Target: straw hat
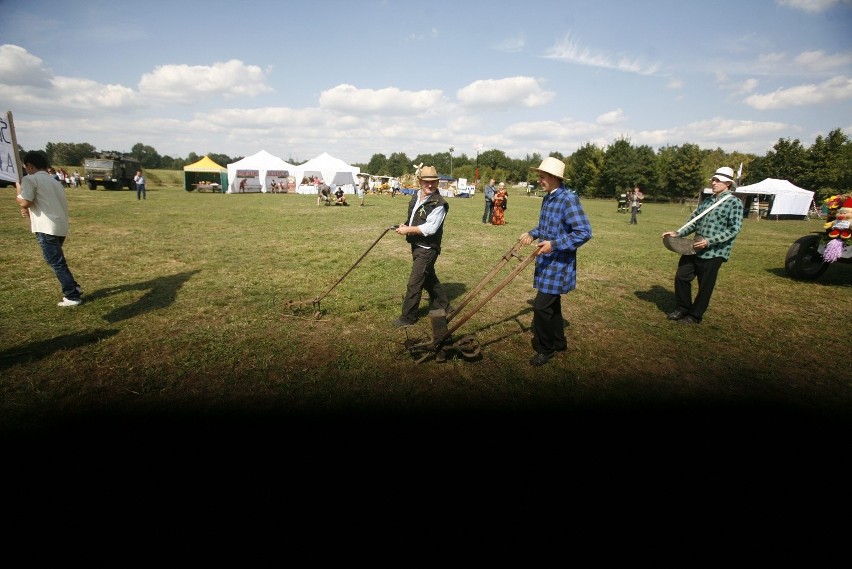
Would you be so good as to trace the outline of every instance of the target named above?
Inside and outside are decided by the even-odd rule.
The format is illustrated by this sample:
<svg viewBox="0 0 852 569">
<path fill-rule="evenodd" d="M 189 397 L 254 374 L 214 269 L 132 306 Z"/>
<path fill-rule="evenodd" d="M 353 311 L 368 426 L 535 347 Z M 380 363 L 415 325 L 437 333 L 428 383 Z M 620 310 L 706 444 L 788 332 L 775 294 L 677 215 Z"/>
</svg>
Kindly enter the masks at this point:
<svg viewBox="0 0 852 569">
<path fill-rule="evenodd" d="M 529 169 L 547 173 L 562 179 L 564 178 L 564 173 L 565 165 L 562 161 L 552 157 L 548 157 L 542 161 L 539 167 L 532 167 Z"/>
<path fill-rule="evenodd" d="M 420 180 L 427 181 L 434 181 L 439 179 L 436 168 L 433 166 L 423 166 L 420 171 Z"/>
</svg>

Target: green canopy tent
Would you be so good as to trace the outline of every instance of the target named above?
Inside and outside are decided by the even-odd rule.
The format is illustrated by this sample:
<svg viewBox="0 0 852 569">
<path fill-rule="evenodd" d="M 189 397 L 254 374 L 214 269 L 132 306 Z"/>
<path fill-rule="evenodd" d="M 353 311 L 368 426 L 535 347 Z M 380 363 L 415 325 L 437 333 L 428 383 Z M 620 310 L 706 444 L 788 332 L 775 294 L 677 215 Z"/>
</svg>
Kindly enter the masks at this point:
<svg viewBox="0 0 852 569">
<path fill-rule="evenodd" d="M 228 175 L 227 168 L 219 165 L 207 156 L 205 156 L 197 162 L 184 167 L 185 191 L 193 191 L 199 187 L 212 189 L 214 191 L 224 192 L 228 186 Z"/>
</svg>

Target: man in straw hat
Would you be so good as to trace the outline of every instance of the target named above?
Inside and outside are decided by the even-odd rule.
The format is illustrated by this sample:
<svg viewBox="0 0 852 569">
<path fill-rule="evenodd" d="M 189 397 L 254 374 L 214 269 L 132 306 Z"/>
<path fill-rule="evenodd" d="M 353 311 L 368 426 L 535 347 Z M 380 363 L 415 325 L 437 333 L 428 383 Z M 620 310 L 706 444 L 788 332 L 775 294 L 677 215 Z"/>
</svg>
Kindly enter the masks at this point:
<svg viewBox="0 0 852 569">
<path fill-rule="evenodd" d="M 408 205 L 407 222 L 395 229 L 398 234 L 406 236 L 406 240 L 411 246 L 413 263 L 402 307 L 401 316 L 393 323 L 396 328 L 411 326 L 417 322 L 418 312 L 423 290 L 428 292 L 431 310 L 443 309 L 447 310 L 449 306 L 448 298 L 436 274 L 434 267 L 440 250 L 443 233 L 443 225 L 449 205 L 438 191 L 438 175 L 435 166 L 423 166 L 419 172 L 420 191 L 413 195 Z"/>
<path fill-rule="evenodd" d="M 577 249 L 592 238 L 591 225 L 577 195 L 563 185 L 565 163 L 549 156 L 537 168 L 539 185 L 544 193 L 537 227 L 519 236 L 525 246 L 538 239 L 533 287 L 538 290 L 534 301 L 532 327 L 535 355 L 529 362 L 534 366 L 543 365 L 553 357 L 555 353 L 567 349 L 561 305 L 561 295 L 574 290 L 576 286 L 576 257 Z"/>
<path fill-rule="evenodd" d="M 712 197 L 703 201 L 680 230 L 664 232 L 663 237 L 683 237 L 692 233 L 696 233 L 696 240 L 693 245 L 696 254 L 681 255 L 676 273 L 674 286 L 677 308 L 666 318 L 686 324 L 699 324 L 708 307 L 721 265 L 729 259 L 735 239 L 741 229 L 743 217 L 743 202 L 732 194 L 736 187 L 733 168 L 721 166 L 711 177 Z M 693 301 L 691 283 L 697 276 L 698 292 Z M 704 213 L 712 207 L 712 212 Z M 695 222 L 690 221 L 699 217 Z"/>
</svg>

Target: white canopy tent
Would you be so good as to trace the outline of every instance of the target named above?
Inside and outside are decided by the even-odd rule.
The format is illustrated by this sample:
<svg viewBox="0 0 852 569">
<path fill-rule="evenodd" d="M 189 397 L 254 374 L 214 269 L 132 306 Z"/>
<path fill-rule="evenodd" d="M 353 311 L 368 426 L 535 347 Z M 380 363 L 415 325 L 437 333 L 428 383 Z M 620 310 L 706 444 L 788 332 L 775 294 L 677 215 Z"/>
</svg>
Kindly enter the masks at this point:
<svg viewBox="0 0 852 569">
<path fill-rule="evenodd" d="M 745 186 L 741 186 L 736 189 L 735 193 L 741 197 L 752 195 L 768 195 L 772 196 L 768 215 L 780 215 L 807 216 L 813 202 L 814 192 L 800 188 L 786 180 L 768 178 L 758 183 Z"/>
<path fill-rule="evenodd" d="M 268 185 L 271 178 L 282 178 L 293 175 L 296 167 L 280 158 L 273 155 L 263 149 L 255 154 L 244 158 L 236 162 L 227 165 L 228 177 L 230 181 L 227 193 L 239 193 L 239 184 L 244 179 L 248 180 L 248 185 L 253 191 L 270 192 Z"/>
<path fill-rule="evenodd" d="M 297 186 L 300 185 L 305 176 L 319 176 L 326 184 L 342 187 L 345 193 L 355 193 L 357 178 L 360 172 L 360 168 L 351 166 L 345 162 L 326 153 L 323 153 L 302 164 L 294 167 Z M 299 186 L 298 193 L 305 193 L 316 194 L 316 188 L 312 185 Z"/>
</svg>

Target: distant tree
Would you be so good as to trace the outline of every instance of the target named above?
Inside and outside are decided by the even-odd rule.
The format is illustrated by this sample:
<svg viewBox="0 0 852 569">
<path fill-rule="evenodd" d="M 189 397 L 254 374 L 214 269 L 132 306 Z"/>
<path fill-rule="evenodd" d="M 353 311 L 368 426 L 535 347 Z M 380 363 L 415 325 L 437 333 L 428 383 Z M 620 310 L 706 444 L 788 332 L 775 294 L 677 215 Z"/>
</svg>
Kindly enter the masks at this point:
<svg viewBox="0 0 852 569">
<path fill-rule="evenodd" d="M 604 153 L 604 164 L 600 176 L 600 182 L 601 190 L 605 196 L 615 196 L 630 188 L 636 175 L 637 166 L 636 165 L 635 152 L 628 139 L 620 138 L 607 148 Z"/>
<path fill-rule="evenodd" d="M 175 159 L 168 155 L 166 155 L 161 157 L 161 168 L 169 170 L 180 170 L 186 165 L 186 161 L 182 159 Z"/>
<path fill-rule="evenodd" d="M 218 153 L 208 153 L 207 156 L 216 163 L 225 168 L 228 164 L 236 162 L 240 160 L 245 157 L 235 157 L 233 158 L 227 155 Z"/>
<path fill-rule="evenodd" d="M 785 179 L 796 185 L 803 185 L 802 180 L 807 176 L 808 160 L 807 151 L 798 139 L 781 139 L 774 145 L 773 150 L 768 152 L 767 158 L 771 166 L 772 173 L 769 177 Z"/>
<path fill-rule="evenodd" d="M 385 167 L 382 173 L 389 176 L 399 177 L 407 173 L 413 173 L 414 169 L 410 161 L 405 153 L 398 152 L 396 153 L 392 153 L 385 163 Z"/>
<path fill-rule="evenodd" d="M 702 173 L 702 164 L 703 158 L 701 149 L 697 145 L 688 143 L 681 146 L 670 146 L 662 148 L 657 156 L 658 190 L 661 196 L 675 199 L 696 196 L 706 185 L 705 180 L 710 178 Z"/>
<path fill-rule="evenodd" d="M 604 153 L 602 149 L 591 143 L 586 143 L 571 155 L 570 165 L 567 169 L 568 185 L 582 196 L 595 197 L 611 197 L 600 195 L 599 179 L 604 161 Z"/>
<path fill-rule="evenodd" d="M 85 143 L 49 143 L 45 146 L 45 151 L 51 164 L 66 166 L 82 166 L 85 159 L 96 155 L 96 150 L 93 145 Z"/>
<path fill-rule="evenodd" d="M 830 194 L 843 193 L 852 188 L 852 173 L 850 169 L 852 165 L 852 146 L 849 139 L 839 128 L 830 132 L 826 139 L 819 135 L 813 144 L 808 150 L 808 167 L 801 180 L 801 187 L 818 191 L 821 199 L 827 198 Z"/>
<path fill-rule="evenodd" d="M 365 172 L 371 174 L 378 175 L 386 169 L 387 159 L 385 155 L 377 153 L 373 155 L 371 159 L 368 163 Z"/>
<path fill-rule="evenodd" d="M 650 146 L 644 145 L 635 148 L 633 159 L 633 178 L 631 186 L 640 186 L 645 193 L 656 193 L 657 189 L 657 155 Z"/>
<path fill-rule="evenodd" d="M 130 153 L 135 159 L 139 161 L 143 168 L 150 169 L 150 168 L 157 169 L 162 168 L 162 161 L 160 156 L 153 147 L 140 143 L 136 143 L 131 149 Z"/>
</svg>

